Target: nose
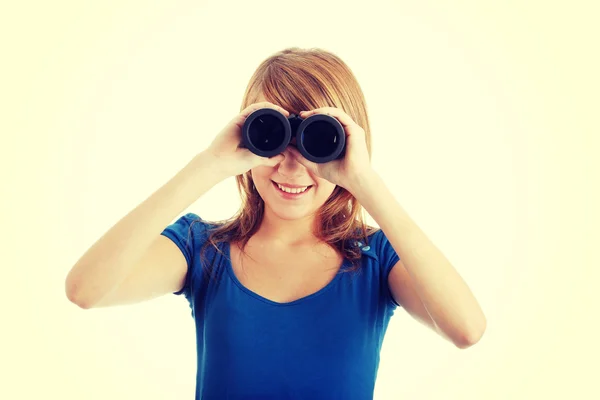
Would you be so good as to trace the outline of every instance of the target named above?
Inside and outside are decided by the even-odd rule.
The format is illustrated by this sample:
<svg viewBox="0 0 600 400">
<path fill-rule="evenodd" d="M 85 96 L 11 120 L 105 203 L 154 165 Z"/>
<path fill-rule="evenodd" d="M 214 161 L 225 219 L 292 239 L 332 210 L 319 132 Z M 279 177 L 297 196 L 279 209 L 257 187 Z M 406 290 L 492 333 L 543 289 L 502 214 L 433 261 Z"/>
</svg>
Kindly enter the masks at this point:
<svg viewBox="0 0 600 400">
<path fill-rule="evenodd" d="M 278 170 L 279 174 L 285 177 L 291 181 L 295 178 L 301 177 L 306 174 L 306 169 L 295 157 L 289 149 L 289 145 L 282 153 L 285 159 L 278 164 Z"/>
</svg>

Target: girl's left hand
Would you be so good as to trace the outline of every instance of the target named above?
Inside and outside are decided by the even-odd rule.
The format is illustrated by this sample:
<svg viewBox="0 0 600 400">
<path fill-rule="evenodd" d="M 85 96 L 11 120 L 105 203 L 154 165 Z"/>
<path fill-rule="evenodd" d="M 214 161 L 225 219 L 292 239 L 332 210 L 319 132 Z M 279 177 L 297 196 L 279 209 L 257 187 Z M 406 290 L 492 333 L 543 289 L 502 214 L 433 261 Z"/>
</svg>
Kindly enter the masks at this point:
<svg viewBox="0 0 600 400">
<path fill-rule="evenodd" d="M 343 110 L 333 107 L 325 107 L 309 111 L 303 111 L 298 115 L 302 118 L 305 119 L 314 114 L 325 114 L 336 118 L 341 124 L 345 131 L 346 147 L 345 154 L 343 158 L 325 163 L 315 163 L 308 160 L 293 146 L 289 146 L 289 148 L 299 162 L 314 174 L 348 190 L 357 177 L 371 169 L 368 151 L 366 145 L 365 130 L 355 123 L 350 116 L 346 114 Z"/>
</svg>

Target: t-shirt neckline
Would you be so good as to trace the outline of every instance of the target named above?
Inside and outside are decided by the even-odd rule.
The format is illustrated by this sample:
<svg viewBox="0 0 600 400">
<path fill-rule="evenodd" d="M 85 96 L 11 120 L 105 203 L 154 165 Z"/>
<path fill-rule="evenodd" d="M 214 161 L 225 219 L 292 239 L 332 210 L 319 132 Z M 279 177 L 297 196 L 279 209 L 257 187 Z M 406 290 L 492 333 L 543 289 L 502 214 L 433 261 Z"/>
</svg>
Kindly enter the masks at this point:
<svg viewBox="0 0 600 400">
<path fill-rule="evenodd" d="M 290 302 L 286 302 L 282 303 L 271 300 L 251 290 L 242 284 L 234 273 L 231 258 L 231 243 L 227 241 L 224 242 L 225 252 L 225 261 L 228 274 L 230 278 L 242 291 L 258 300 L 274 306 L 283 307 L 296 305 L 319 296 L 331 289 L 340 279 L 342 275 L 342 270 L 348 265 L 348 261 L 345 256 L 341 265 L 333 279 L 327 283 L 324 287 L 313 293 Z"/>
</svg>

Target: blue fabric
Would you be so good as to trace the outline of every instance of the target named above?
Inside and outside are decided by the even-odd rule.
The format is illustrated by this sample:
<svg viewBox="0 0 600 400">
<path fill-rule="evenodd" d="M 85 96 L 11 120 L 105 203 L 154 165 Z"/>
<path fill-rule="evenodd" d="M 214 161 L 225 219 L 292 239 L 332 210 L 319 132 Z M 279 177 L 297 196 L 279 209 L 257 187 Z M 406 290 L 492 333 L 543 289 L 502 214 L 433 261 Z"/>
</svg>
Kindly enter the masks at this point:
<svg viewBox="0 0 600 400">
<path fill-rule="evenodd" d="M 372 399 L 379 363 L 381 346 L 391 317 L 398 304 L 393 300 L 387 284 L 388 274 L 399 258 L 381 229 L 371 235 L 367 243 L 356 242 L 362 249 L 362 266 L 359 273 L 341 272 L 324 288 L 313 294 L 289 303 L 279 303 L 266 299 L 244 287 L 236 277 L 229 261 L 229 243 L 221 243 L 220 247 L 226 258 L 209 245 L 206 254 L 207 264 L 213 263 L 213 278 L 209 278 L 200 265 L 199 251 L 207 236 L 210 225 L 192 212 L 182 216 L 161 233 L 179 246 L 188 262 L 188 272 L 184 287 L 176 295 L 183 294 L 189 303 L 196 327 L 197 363 L 196 399 L 279 399 L 333 400 Z M 349 260 L 344 260 L 344 268 L 350 266 Z"/>
</svg>

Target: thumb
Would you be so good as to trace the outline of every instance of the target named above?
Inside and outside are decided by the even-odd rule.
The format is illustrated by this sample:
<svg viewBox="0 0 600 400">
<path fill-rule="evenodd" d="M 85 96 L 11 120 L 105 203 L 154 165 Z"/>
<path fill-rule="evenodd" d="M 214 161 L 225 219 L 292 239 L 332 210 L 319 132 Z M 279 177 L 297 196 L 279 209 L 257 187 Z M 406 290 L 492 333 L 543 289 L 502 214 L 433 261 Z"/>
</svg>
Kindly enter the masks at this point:
<svg viewBox="0 0 600 400">
<path fill-rule="evenodd" d="M 285 159 L 285 157 L 283 154 L 279 154 L 272 157 L 260 157 L 261 159 L 261 165 L 269 166 L 274 167 Z"/>
</svg>

